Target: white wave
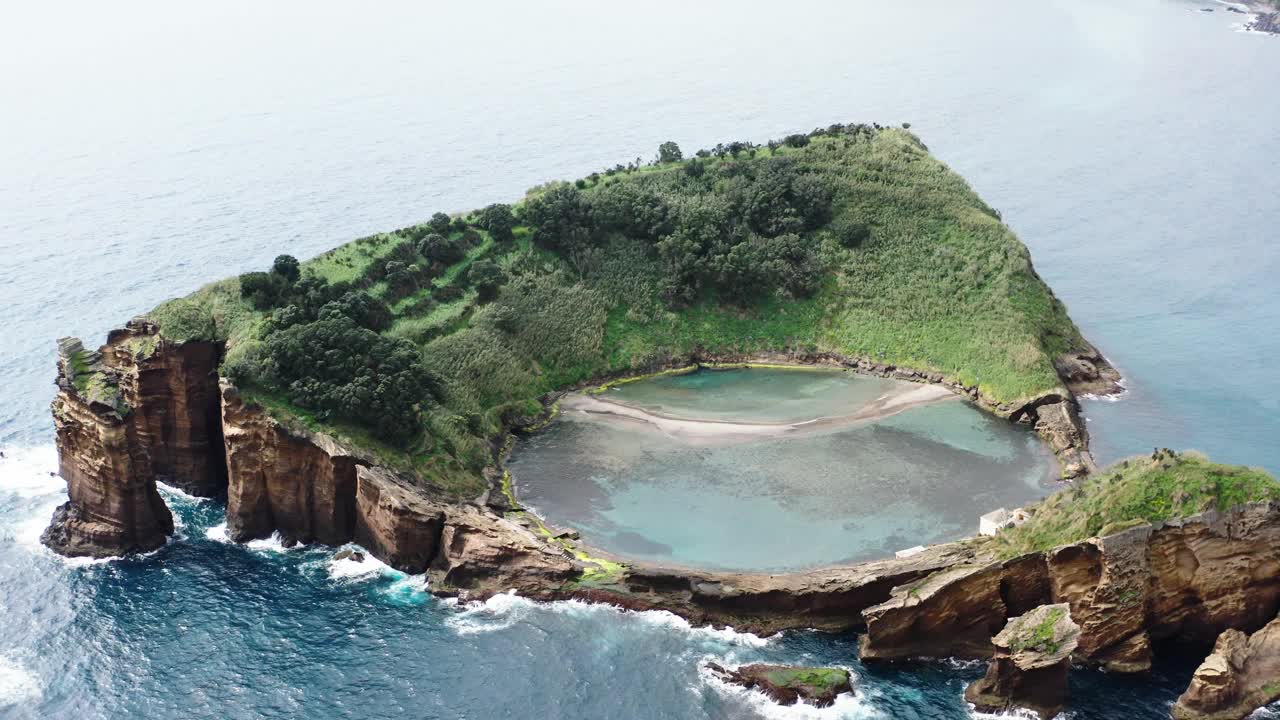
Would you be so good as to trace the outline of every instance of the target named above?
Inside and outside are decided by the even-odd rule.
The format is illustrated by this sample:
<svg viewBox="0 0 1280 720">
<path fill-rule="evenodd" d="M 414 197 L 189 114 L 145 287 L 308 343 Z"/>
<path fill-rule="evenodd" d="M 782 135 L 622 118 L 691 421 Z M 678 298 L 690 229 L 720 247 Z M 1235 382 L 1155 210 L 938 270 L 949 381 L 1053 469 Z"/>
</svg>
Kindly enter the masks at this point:
<svg viewBox="0 0 1280 720">
<path fill-rule="evenodd" d="M 735 684 L 725 682 L 700 663 L 698 670 L 699 678 L 718 693 L 748 705 L 757 715 L 774 720 L 888 720 L 889 716 L 875 707 L 871 697 L 855 688 L 853 693 L 843 693 L 837 696 L 833 704 L 824 708 L 799 703 L 791 705 L 778 704 L 761 691 L 748 689 Z"/>
<path fill-rule="evenodd" d="M 458 614 L 450 616 L 445 621 L 446 625 L 461 635 L 467 635 L 493 632 L 510 628 L 526 616 L 536 605 L 533 601 L 520 597 L 513 590 L 503 594 L 496 595 L 482 602 L 469 602 Z"/>
<path fill-rule="evenodd" d="M 242 545 L 248 549 L 273 553 L 283 553 L 291 550 L 304 549 L 306 545 L 298 544 L 291 548 L 286 548 L 283 543 L 283 539 L 279 532 L 273 532 L 269 538 L 252 540 L 242 544 L 233 542 L 228 535 L 227 522 L 206 528 L 205 538 L 217 542 Z"/>
<path fill-rule="evenodd" d="M 14 660 L 0 656 L 0 708 L 35 701 L 42 695 L 42 684 L 37 676 Z"/>
<path fill-rule="evenodd" d="M 192 495 L 177 487 L 158 482 L 156 484 L 158 489 L 162 494 L 194 504 L 208 502 L 210 498 L 204 498 Z"/>
<path fill-rule="evenodd" d="M 1027 709 L 1013 709 L 996 713 L 985 713 L 976 711 L 972 704 L 966 703 L 970 717 L 976 720 L 1039 720 L 1040 716 L 1036 713 Z M 1052 720 L 1068 720 L 1073 716 L 1069 713 L 1060 713 Z"/>
<path fill-rule="evenodd" d="M 397 576 L 404 576 L 404 574 L 392 568 L 358 546 L 348 545 L 340 549 L 360 553 L 363 559 L 357 560 L 350 556 L 340 559 L 330 558 L 327 562 L 327 569 L 329 577 L 334 580 L 347 581 L 386 574 Z"/>
<path fill-rule="evenodd" d="M 739 632 L 726 628 L 694 627 L 685 619 L 665 610 L 632 611 L 614 605 L 573 600 L 538 602 L 519 596 L 512 590 L 480 602 L 467 602 L 461 611 L 447 620 L 447 624 L 461 634 L 487 633 L 512 627 L 533 612 L 553 612 L 580 618 L 597 617 L 608 615 L 630 618 L 648 624 L 677 631 L 726 645 L 761 647 L 766 645 L 772 640 L 751 633 Z"/>
<path fill-rule="evenodd" d="M 31 447 L 9 447 L 0 449 L 4 456 L 0 460 L 0 491 L 8 492 L 23 498 L 36 498 L 48 495 L 61 495 L 65 497 L 66 485 L 64 480 L 57 475 L 58 465 L 56 448 L 52 445 Z"/>
</svg>

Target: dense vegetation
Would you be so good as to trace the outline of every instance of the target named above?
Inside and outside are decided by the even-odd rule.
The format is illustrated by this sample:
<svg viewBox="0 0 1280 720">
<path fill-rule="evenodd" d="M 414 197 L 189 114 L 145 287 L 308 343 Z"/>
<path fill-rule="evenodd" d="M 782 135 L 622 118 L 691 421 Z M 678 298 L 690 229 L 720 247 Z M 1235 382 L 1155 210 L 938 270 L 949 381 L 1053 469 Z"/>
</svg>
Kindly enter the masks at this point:
<svg viewBox="0 0 1280 720">
<path fill-rule="evenodd" d="M 1216 464 L 1195 453 L 1176 453 L 1166 449 L 1154 451 L 1151 456 L 1126 460 L 1056 493 L 1032 508 L 1035 514 L 1023 524 L 1000 533 L 996 540 L 1002 555 L 1011 557 L 1028 552 L 1045 550 L 1096 536 L 1102 536 L 1142 522 L 1157 522 L 1211 510 L 1224 510 L 1243 503 L 1261 500 L 1280 500 L 1280 484 L 1264 470 Z"/>
<path fill-rule="evenodd" d="M 837 125 L 761 145 L 734 141 L 687 157 L 674 142 L 663 143 L 653 164 L 619 165 L 576 181 L 541 185 L 514 206 L 498 204 L 458 218 L 437 213 L 420 225 L 357 240 L 301 264 L 284 255 L 268 270 L 226 280 L 157 308 L 152 315 L 168 337 L 228 340 L 224 372 L 251 397 L 274 411 L 337 434 L 449 493 L 472 495 L 480 489 L 479 471 L 493 459 L 489 439 L 503 426 L 538 413 L 542 393 L 591 378 L 659 365 L 693 352 L 732 354 L 784 349 L 837 352 L 935 372 L 977 387 L 991 400 L 1013 402 L 1054 390 L 1060 385 L 1051 359 L 1084 343 L 1061 305 L 1033 272 L 1025 249 L 987 206 L 905 129 Z"/>
</svg>

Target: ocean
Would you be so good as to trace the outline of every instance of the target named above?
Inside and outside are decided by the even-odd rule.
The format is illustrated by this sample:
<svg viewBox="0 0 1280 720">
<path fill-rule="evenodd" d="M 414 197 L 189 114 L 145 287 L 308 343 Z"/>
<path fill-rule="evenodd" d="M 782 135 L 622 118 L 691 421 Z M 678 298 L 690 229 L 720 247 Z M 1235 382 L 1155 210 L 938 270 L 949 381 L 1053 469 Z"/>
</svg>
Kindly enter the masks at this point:
<svg viewBox="0 0 1280 720">
<path fill-rule="evenodd" d="M 369 562 L 332 561 L 332 550 L 224 543 L 221 505 L 166 492 L 181 525 L 178 537 L 150 556 L 103 563 L 64 562 L 35 541 L 65 491 L 56 471 L 50 415 L 55 338 L 75 334 L 91 345 L 131 316 L 225 275 L 262 267 L 282 251 L 305 258 L 354 237 L 423 220 L 431 214 L 515 199 L 533 185 L 652 155 L 665 139 L 690 150 L 732 139 L 760 140 L 839 121 L 905 123 L 996 208 L 1031 250 L 1037 268 L 1088 336 L 1126 376 L 1127 394 L 1085 404 L 1095 452 L 1103 462 L 1167 445 L 1280 472 L 1280 300 L 1274 165 L 1280 154 L 1280 38 L 1239 32 L 1241 17 L 1208 0 L 1016 0 L 759 3 L 381 3 L 368 9 L 332 2 L 181 4 L 9 4 L 0 30 L 0 328 L 0 718 L 503 718 L 965 718 L 962 688 L 982 667 L 955 663 L 865 668 L 856 662 L 855 637 L 800 633 L 764 638 L 690 626 L 670 615 L 502 596 L 473 607 L 430 598 L 419 582 Z M 846 665 L 858 690 L 828 710 L 781 709 L 718 683 L 697 669 L 704 659 Z M 1148 680 L 1073 672 L 1071 718 L 1163 718 L 1196 662 L 1173 659 Z"/>
</svg>

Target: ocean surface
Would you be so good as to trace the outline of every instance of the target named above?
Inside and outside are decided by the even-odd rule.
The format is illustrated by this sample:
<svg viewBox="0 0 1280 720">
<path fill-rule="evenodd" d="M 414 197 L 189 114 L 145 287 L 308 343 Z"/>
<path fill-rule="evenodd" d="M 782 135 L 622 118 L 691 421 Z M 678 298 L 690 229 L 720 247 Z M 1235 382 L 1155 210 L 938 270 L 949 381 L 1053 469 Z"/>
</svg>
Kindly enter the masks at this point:
<svg viewBox="0 0 1280 720">
<path fill-rule="evenodd" d="M 101 564 L 68 563 L 41 550 L 35 539 L 61 497 L 49 415 L 55 338 L 75 334 L 92 344 L 129 317 L 227 274 L 264 267 L 280 251 L 307 257 L 353 237 L 519 196 L 530 186 L 653 154 L 658 143 L 673 138 L 688 151 L 738 137 L 756 141 L 837 121 L 905 122 L 1010 222 L 1082 329 L 1125 374 L 1129 392 L 1115 402 L 1086 403 L 1095 450 L 1103 461 L 1168 445 L 1280 471 L 1280 250 L 1274 164 L 1280 155 L 1280 39 L 1238 32 L 1240 17 L 1207 0 L 1015 0 L 761 3 L 725 1 L 690 3 L 253 3 L 5 4 L 0 25 L 0 519 L 0 718 L 741 718 L 965 718 L 961 689 L 981 668 L 947 663 L 868 669 L 855 661 L 854 638 L 795 633 L 766 639 L 690 627 L 668 615 L 505 597 L 464 608 L 428 598 L 417 581 L 376 567 L 334 565 L 327 550 L 222 543 L 218 503 L 174 498 L 182 534 L 151 556 Z M 718 684 L 697 670 L 704 658 L 842 664 L 854 670 L 858 692 L 827 711 L 780 709 Z M 1073 719 L 1163 718 L 1195 662 L 1173 662 L 1150 679 L 1123 679 L 1085 670 L 1072 673 Z"/>
<path fill-rule="evenodd" d="M 543 431 L 518 441 L 508 461 L 518 499 L 551 524 L 578 530 L 586 543 L 621 558 L 707 569 L 781 571 L 892 557 L 895 551 L 974 535 L 981 515 L 1000 507 L 1022 507 L 1053 491 L 1060 469 L 1050 449 L 1029 429 L 995 417 L 954 396 L 850 423 L 837 420 L 858 413 L 886 393 L 919 390 L 920 385 L 829 370 L 710 370 L 627 383 L 606 391 L 601 397 L 665 417 L 706 421 L 699 429 L 713 434 L 681 435 L 629 417 L 567 409 Z M 725 423 L 801 424 L 775 436 L 733 435 Z"/>
</svg>

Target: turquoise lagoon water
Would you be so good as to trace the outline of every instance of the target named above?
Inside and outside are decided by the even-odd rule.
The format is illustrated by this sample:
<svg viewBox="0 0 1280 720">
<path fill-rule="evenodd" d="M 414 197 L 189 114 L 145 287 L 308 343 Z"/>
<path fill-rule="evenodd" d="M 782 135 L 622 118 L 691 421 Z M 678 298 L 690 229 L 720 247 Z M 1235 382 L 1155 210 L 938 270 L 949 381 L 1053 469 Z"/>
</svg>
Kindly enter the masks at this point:
<svg viewBox="0 0 1280 720">
<path fill-rule="evenodd" d="M 941 663 L 870 669 L 856 663 L 855 637 L 797 633 L 760 640 L 687 627 L 669 616 L 503 598 L 472 609 L 431 600 L 391 573 L 329 573 L 328 551 L 231 546 L 205 535 L 223 521 L 219 502 L 177 503 L 184 534 L 153 556 L 93 565 L 63 562 L 34 541 L 64 492 L 51 447 L 54 340 L 70 333 L 97 342 L 123 320 L 220 276 L 265 267 L 280 251 L 306 258 L 353 237 L 418 221 L 433 213 L 510 200 L 552 177 L 572 178 L 641 155 L 672 138 L 688 151 L 736 137 L 757 141 L 834 121 L 906 122 L 1010 223 L 1083 330 L 1125 372 L 1130 392 L 1118 402 L 1085 402 L 1095 448 L 1105 460 L 1167 444 L 1280 471 L 1280 305 L 1274 158 L 1280 157 L 1280 40 L 1235 32 L 1239 19 L 1208 0 L 919 0 L 910 3 L 792 2 L 507 3 L 187 3 L 144 1 L 124 4 L 7 3 L 0 35 L 0 427 L 0 706 L 0 718 L 599 718 L 861 718 L 921 720 L 969 718 L 960 693 L 979 667 Z M 717 684 L 697 671 L 703 660 L 841 664 L 852 668 L 859 694 L 824 712 L 777 708 Z M 1071 720 L 1163 720 L 1195 662 L 1170 664 L 1151 679 L 1125 679 L 1086 670 L 1072 673 Z"/>
<path fill-rule="evenodd" d="M 719 569 L 782 570 L 885 557 L 909 547 L 975 534 L 980 515 L 998 507 L 1017 507 L 1049 493 L 1058 468 L 1053 457 L 1031 431 L 989 416 L 958 398 L 949 398 L 874 421 L 774 438 L 692 445 L 649 427 L 603 415 L 569 411 L 542 432 L 518 443 L 508 462 L 519 498 L 552 524 L 577 528 L 587 543 L 624 558 Z M 604 397 L 676 417 L 740 422 L 799 421 L 850 414 L 889 390 L 921 386 L 833 371 L 752 369 L 713 370 L 624 384 Z"/>
</svg>

